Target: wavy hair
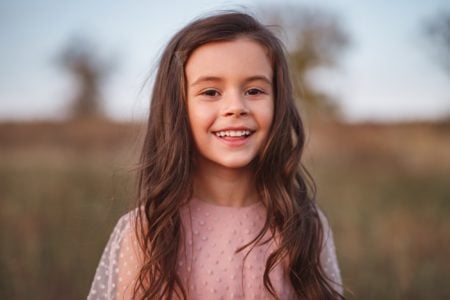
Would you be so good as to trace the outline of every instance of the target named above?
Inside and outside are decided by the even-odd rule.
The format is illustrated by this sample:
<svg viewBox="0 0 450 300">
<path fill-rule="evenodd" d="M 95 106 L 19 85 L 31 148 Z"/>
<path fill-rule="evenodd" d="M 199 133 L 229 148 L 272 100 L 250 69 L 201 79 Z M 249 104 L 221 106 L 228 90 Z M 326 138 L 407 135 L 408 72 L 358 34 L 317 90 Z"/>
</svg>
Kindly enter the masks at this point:
<svg viewBox="0 0 450 300">
<path fill-rule="evenodd" d="M 175 297 L 186 299 L 187 293 L 176 271 L 176 258 L 182 242 L 183 231 L 179 209 L 188 202 L 192 195 L 192 178 L 194 163 L 195 147 L 189 123 L 186 105 L 186 82 L 184 68 L 189 57 L 196 48 L 211 42 L 230 41 L 243 37 L 253 40 L 266 49 L 272 65 L 274 82 L 274 118 L 267 141 L 259 156 L 253 161 L 257 188 L 260 197 L 268 212 L 263 228 L 253 241 L 239 249 L 251 248 L 262 242 L 263 236 L 268 232 L 278 237 L 278 247 L 267 260 L 263 278 L 265 288 L 277 300 L 278 296 L 268 275 L 278 263 L 286 262 L 286 272 L 298 297 L 304 299 L 339 299 L 343 298 L 330 284 L 320 262 L 320 255 L 323 245 L 323 230 L 315 200 L 316 189 L 313 179 L 301 162 L 305 139 L 304 127 L 295 105 L 288 65 L 282 44 L 271 31 L 247 14 L 238 12 L 225 12 L 194 21 L 178 32 L 169 42 L 162 55 L 153 88 L 148 123 L 138 171 L 138 206 L 140 211 L 137 215 L 136 230 L 144 256 L 144 261 L 134 288 L 134 297 L 145 299 L 170 299 Z"/>
</svg>

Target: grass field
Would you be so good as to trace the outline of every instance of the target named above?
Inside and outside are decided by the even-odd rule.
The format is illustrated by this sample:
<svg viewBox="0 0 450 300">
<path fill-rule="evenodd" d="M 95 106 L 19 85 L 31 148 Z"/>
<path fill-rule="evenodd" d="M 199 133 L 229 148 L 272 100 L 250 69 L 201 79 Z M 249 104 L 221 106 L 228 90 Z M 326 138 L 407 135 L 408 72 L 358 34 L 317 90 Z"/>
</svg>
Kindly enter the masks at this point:
<svg viewBox="0 0 450 300">
<path fill-rule="evenodd" d="M 450 299 L 450 123 L 435 124 L 429 123 L 382 125 L 353 125 L 325 123 L 309 125 L 306 153 L 307 164 L 318 184 L 318 200 L 328 216 L 333 227 L 340 265 L 349 299 Z M 0 124 L 0 299 L 82 299 L 86 297 L 101 252 L 117 218 L 132 205 L 134 194 L 134 168 L 144 125 L 103 122 L 53 123 Z"/>
</svg>

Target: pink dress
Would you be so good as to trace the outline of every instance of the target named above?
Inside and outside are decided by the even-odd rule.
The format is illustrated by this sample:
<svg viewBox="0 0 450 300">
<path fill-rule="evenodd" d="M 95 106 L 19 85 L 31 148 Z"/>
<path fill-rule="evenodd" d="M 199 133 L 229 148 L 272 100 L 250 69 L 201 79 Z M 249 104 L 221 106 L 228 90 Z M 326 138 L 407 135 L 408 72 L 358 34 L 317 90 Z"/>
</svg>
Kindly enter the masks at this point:
<svg viewBox="0 0 450 300">
<path fill-rule="evenodd" d="M 252 240 L 264 225 L 266 213 L 265 207 L 260 203 L 238 208 L 214 205 L 193 198 L 181 211 L 182 222 L 185 229 L 184 246 L 180 250 L 180 255 L 178 261 L 178 271 L 189 299 L 272 299 L 271 295 L 267 292 L 263 285 L 263 277 L 266 260 L 275 247 L 273 241 L 256 247 L 249 252 L 248 257 L 244 258 L 250 247 L 236 254 L 236 249 Z M 139 263 L 141 259 L 134 234 L 133 217 L 131 212 L 122 217 L 116 226 L 104 251 L 87 299 L 131 299 L 133 285 L 139 268 Z M 326 272 L 337 290 L 342 292 L 340 275 L 331 231 L 325 218 L 321 212 L 325 233 L 325 245 L 321 254 L 322 263 Z M 295 299 L 295 294 L 281 265 L 278 265 L 270 274 L 271 281 L 280 299 Z"/>
</svg>

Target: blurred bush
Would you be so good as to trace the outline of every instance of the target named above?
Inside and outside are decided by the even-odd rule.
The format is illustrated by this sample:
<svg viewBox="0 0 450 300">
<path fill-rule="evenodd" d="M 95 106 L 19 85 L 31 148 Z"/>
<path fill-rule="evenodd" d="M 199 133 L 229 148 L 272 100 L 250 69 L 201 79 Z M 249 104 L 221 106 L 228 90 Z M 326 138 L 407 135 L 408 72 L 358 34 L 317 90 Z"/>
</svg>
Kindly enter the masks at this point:
<svg viewBox="0 0 450 300">
<path fill-rule="evenodd" d="M 102 89 L 106 80 L 111 76 L 118 64 L 116 58 L 112 57 L 107 59 L 103 57 L 104 55 L 100 54 L 98 48 L 93 41 L 84 36 L 73 36 L 62 49 L 57 57 L 57 64 L 61 67 L 71 76 L 75 84 L 76 90 L 68 108 L 68 113 L 73 120 L 107 118 L 103 105 L 102 96 Z"/>
<path fill-rule="evenodd" d="M 292 73 L 294 89 L 299 101 L 299 107 L 310 119 L 338 119 L 342 116 L 336 96 L 326 92 L 317 83 L 312 75 L 319 70 L 331 69 L 339 67 L 344 54 L 351 44 L 350 34 L 342 23 L 339 15 L 330 10 L 320 7 L 300 5 L 276 5 L 260 7 L 261 20 L 275 31 L 276 35 L 280 37 L 286 45 Z"/>
</svg>

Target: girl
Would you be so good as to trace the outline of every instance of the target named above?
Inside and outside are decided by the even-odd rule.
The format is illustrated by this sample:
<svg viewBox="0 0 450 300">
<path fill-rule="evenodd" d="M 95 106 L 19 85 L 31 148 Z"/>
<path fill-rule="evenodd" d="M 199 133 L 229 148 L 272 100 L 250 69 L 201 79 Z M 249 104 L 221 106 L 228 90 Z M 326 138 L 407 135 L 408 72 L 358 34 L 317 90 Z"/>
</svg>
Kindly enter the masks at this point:
<svg viewBox="0 0 450 300">
<path fill-rule="evenodd" d="M 271 32 L 252 17 L 244 13 L 228 12 L 193 21 L 173 37 L 162 55 L 152 95 L 149 120 L 142 153 L 138 184 L 138 209 L 124 216 L 117 224 L 101 259 L 88 299 L 341 299 L 342 290 L 331 231 L 316 204 L 314 183 L 300 161 L 305 139 L 304 129 L 294 102 L 288 67 L 281 43 Z"/>
</svg>

